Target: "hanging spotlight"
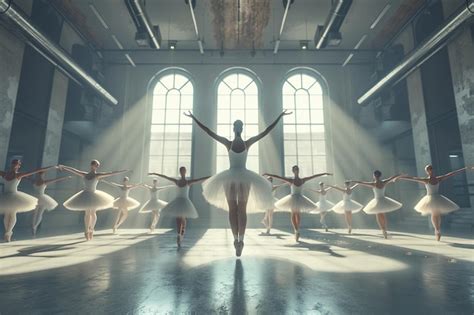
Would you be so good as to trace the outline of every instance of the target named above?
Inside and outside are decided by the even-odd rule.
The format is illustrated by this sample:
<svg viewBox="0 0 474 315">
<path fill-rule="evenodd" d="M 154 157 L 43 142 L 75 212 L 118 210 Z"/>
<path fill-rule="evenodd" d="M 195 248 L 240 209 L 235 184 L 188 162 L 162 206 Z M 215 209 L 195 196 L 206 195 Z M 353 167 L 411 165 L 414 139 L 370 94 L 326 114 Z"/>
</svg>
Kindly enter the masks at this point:
<svg viewBox="0 0 474 315">
<path fill-rule="evenodd" d="M 303 50 L 307 50 L 309 46 L 307 45 L 309 45 L 309 41 L 307 40 L 301 40 L 300 43 L 300 48 Z"/>
<path fill-rule="evenodd" d="M 169 50 L 175 50 L 177 46 L 177 41 L 175 40 L 169 40 L 168 42 L 168 46 Z"/>
</svg>

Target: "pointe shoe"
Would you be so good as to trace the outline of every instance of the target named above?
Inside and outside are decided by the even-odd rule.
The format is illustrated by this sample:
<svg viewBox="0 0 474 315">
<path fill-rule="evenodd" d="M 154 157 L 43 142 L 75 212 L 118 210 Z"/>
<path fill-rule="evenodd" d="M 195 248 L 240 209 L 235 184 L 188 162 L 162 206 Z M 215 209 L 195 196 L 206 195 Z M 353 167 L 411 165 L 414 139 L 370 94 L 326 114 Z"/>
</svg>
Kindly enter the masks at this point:
<svg viewBox="0 0 474 315">
<path fill-rule="evenodd" d="M 238 240 L 234 240 L 234 248 L 237 252 L 238 243 L 239 244 Z"/>
<path fill-rule="evenodd" d="M 181 235 L 178 235 L 177 238 L 177 245 L 178 249 L 181 248 Z"/>
<path fill-rule="evenodd" d="M 113 234 L 117 234 L 117 229 L 115 226 L 113 229 Z"/>
<path fill-rule="evenodd" d="M 385 239 L 388 239 L 388 234 L 386 230 L 383 230 L 383 235 Z"/>
<path fill-rule="evenodd" d="M 84 232 L 84 234 L 86 241 L 87 241 L 91 240 L 89 238 L 89 232 L 87 231 L 88 232 Z"/>
<path fill-rule="evenodd" d="M 33 237 L 35 237 L 37 232 L 37 229 L 36 228 L 32 228 L 32 233 Z"/>
<path fill-rule="evenodd" d="M 325 227 L 325 232 L 329 232 L 328 227 Z"/>
<path fill-rule="evenodd" d="M 237 257 L 240 257 L 242 253 L 244 245 L 244 243 L 245 242 L 241 241 L 237 243 L 236 254 Z"/>
<path fill-rule="evenodd" d="M 269 235 L 270 235 L 270 229 L 267 229 L 266 234 Z"/>
<path fill-rule="evenodd" d="M 300 234 L 300 232 L 298 231 L 296 232 L 295 233 L 295 238 L 296 242 L 299 242 Z"/>
<path fill-rule="evenodd" d="M 349 227 L 348 230 L 348 234 L 351 234 L 352 232 L 352 227 Z"/>
<path fill-rule="evenodd" d="M 14 233 L 10 232 L 6 232 L 4 235 L 4 240 L 7 242 L 11 242 L 12 234 Z"/>
<path fill-rule="evenodd" d="M 440 241 L 441 237 L 441 232 L 438 231 L 434 234 L 436 235 L 436 240 L 439 241 Z"/>
</svg>

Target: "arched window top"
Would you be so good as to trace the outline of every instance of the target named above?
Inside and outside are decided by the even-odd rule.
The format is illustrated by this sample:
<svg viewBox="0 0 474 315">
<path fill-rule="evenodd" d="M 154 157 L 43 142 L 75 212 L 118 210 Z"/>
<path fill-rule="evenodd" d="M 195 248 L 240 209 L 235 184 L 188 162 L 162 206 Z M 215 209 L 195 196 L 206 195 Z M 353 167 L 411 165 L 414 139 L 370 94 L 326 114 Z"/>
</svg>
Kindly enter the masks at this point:
<svg viewBox="0 0 474 315">
<path fill-rule="evenodd" d="M 149 170 L 174 176 L 178 176 L 178 168 L 184 165 L 189 171 L 191 166 L 192 130 L 192 121 L 183 117 L 182 112 L 193 109 L 193 96 L 194 88 L 190 76 L 184 71 L 180 69 L 167 69 L 155 77 L 152 81 L 152 101 L 152 116 L 149 165 Z"/>
<path fill-rule="evenodd" d="M 302 174 L 305 176 L 326 170 L 326 149 L 324 115 L 324 91 L 320 77 L 316 72 L 304 68 L 292 70 L 287 76 L 282 87 L 283 108 L 293 111 L 293 115 L 285 116 L 283 120 L 284 129 L 285 175 L 291 175 L 291 169 L 293 165 L 299 165 Z"/>
<path fill-rule="evenodd" d="M 226 71 L 218 77 L 217 86 L 217 128 L 218 134 L 233 139 L 233 122 L 241 119 L 244 123 L 244 128 L 242 136 L 245 139 L 258 134 L 259 98 L 259 89 L 257 77 L 248 70 L 240 68 L 233 68 Z M 217 151 L 216 170 L 219 171 L 228 168 L 228 154 L 223 146 L 218 146 Z M 259 167 L 258 156 L 258 144 L 254 144 L 251 148 L 248 155 L 247 166 L 250 170 L 258 171 Z"/>
</svg>

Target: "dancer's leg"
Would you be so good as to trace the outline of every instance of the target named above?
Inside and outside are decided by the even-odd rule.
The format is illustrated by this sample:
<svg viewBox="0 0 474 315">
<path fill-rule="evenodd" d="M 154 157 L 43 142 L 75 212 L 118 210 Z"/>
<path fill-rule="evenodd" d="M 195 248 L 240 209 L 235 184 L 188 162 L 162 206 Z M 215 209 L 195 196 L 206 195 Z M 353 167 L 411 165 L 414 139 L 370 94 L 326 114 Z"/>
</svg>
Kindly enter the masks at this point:
<svg viewBox="0 0 474 315">
<path fill-rule="evenodd" d="M 239 241 L 243 241 L 246 229 L 247 221 L 247 205 L 250 187 L 247 187 L 242 185 L 239 187 L 238 200 L 238 225 Z"/>
<path fill-rule="evenodd" d="M 432 214 L 431 218 L 432 224 L 435 230 L 435 235 L 437 240 L 439 241 L 441 237 L 441 232 L 440 228 L 441 222 L 441 215 L 439 214 Z"/>
<path fill-rule="evenodd" d="M 226 191 L 226 199 L 228 204 L 229 212 L 229 221 L 234 238 L 234 246 L 238 240 L 238 213 L 237 198 L 236 194 L 235 187 L 236 186 L 232 185 L 229 191 Z"/>
<path fill-rule="evenodd" d="M 118 222 L 116 224 L 116 229 L 117 229 L 124 223 L 128 216 L 128 209 L 126 208 L 122 208 L 124 209 L 120 209 L 120 216 Z"/>
<path fill-rule="evenodd" d="M 385 239 L 386 237 L 387 239 L 387 226 L 386 228 L 387 222 L 386 217 L 384 213 L 379 213 L 377 214 L 376 215 L 376 219 L 380 229 L 382 230 Z"/>
<path fill-rule="evenodd" d="M 97 220 L 97 215 L 96 210 L 91 210 L 90 213 L 91 218 L 90 221 L 90 229 L 89 231 L 90 235 L 90 239 L 94 238 L 93 237 L 93 235 L 95 228 L 95 227 Z"/>
<path fill-rule="evenodd" d="M 268 211 L 267 209 L 268 216 L 268 220 L 267 233 L 270 233 L 270 231 L 273 225 L 273 219 L 274 209 L 269 209 Z"/>
<path fill-rule="evenodd" d="M 152 210 L 152 220 L 150 228 L 151 233 L 152 232 L 154 232 L 156 226 L 159 220 L 159 210 Z"/>
<path fill-rule="evenodd" d="M 345 219 L 348 229 L 348 233 L 351 234 L 352 228 L 352 212 L 350 211 L 345 211 L 344 216 L 345 214 Z"/>
<path fill-rule="evenodd" d="M 90 230 L 91 214 L 91 210 L 85 210 L 84 215 L 84 220 L 85 236 L 86 240 L 90 240 Z"/>
<path fill-rule="evenodd" d="M 4 222 L 5 228 L 5 240 L 10 243 L 13 232 L 13 229 L 17 221 L 17 219 L 16 212 L 13 212 L 5 214 Z"/>
<path fill-rule="evenodd" d="M 321 212 L 320 215 L 320 222 L 323 228 L 327 231 L 328 231 L 328 227 L 326 223 L 326 219 L 325 218 L 327 214 L 327 212 Z"/>
<path fill-rule="evenodd" d="M 118 229 L 118 225 L 120 221 L 122 214 L 122 212 L 120 208 L 119 210 L 118 208 L 116 217 L 113 227 L 113 231 L 114 235 L 116 232 L 117 227 Z"/>
</svg>

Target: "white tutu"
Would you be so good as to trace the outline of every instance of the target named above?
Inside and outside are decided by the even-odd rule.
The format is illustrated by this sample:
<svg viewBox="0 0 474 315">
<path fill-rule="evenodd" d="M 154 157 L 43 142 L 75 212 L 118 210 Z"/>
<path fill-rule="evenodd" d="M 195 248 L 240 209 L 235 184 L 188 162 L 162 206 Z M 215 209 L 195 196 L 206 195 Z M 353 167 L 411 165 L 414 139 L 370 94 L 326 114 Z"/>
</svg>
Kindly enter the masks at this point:
<svg viewBox="0 0 474 315">
<path fill-rule="evenodd" d="M 345 212 L 349 212 L 356 213 L 363 209 L 363 205 L 351 199 L 351 196 L 346 193 L 344 193 L 344 198 L 333 207 L 333 211 L 340 214 L 344 214 Z"/>
<path fill-rule="evenodd" d="M 375 197 L 364 207 L 363 211 L 368 214 L 373 214 L 386 213 L 394 211 L 399 209 L 403 206 L 401 203 L 393 199 L 389 198 L 385 196 L 385 187 L 383 188 L 375 188 L 373 189 Z"/>
<path fill-rule="evenodd" d="M 211 205 L 228 211 L 227 196 L 229 195 L 239 198 L 239 195 L 244 194 L 248 191 L 247 206 L 247 212 L 258 212 L 273 208 L 274 204 L 272 194 L 272 187 L 270 182 L 263 177 L 245 168 L 245 164 L 247 155 L 247 150 L 237 154 L 230 149 L 229 156 L 231 168 L 215 175 L 208 179 L 202 184 L 203 188 L 203 196 Z"/>
<path fill-rule="evenodd" d="M 129 197 L 129 195 L 130 187 L 126 187 L 122 186 L 120 188 L 120 197 L 116 198 L 113 202 L 113 208 L 118 209 L 123 209 L 132 210 L 136 208 L 140 205 L 140 202 L 139 202 L 133 198 Z"/>
<path fill-rule="evenodd" d="M 126 209 L 130 211 L 138 207 L 141 204 L 136 199 L 129 197 L 119 197 L 113 201 L 113 208 L 118 209 Z"/>
<path fill-rule="evenodd" d="M 43 185 L 34 185 L 34 187 L 38 201 L 37 206 L 48 211 L 54 210 L 58 205 L 58 204 L 53 198 L 46 194 L 45 195 L 46 184 L 41 184 Z"/>
<path fill-rule="evenodd" d="M 291 194 L 284 197 L 279 200 L 274 206 L 280 210 L 286 211 L 309 212 L 314 211 L 317 205 L 308 198 L 302 194 L 303 185 L 299 186 L 291 185 Z"/>
<path fill-rule="evenodd" d="M 415 210 L 423 215 L 438 214 L 446 214 L 461 209 L 458 205 L 438 192 L 439 188 L 439 184 L 433 185 L 429 183 L 425 185 L 427 191 L 427 195 L 422 198 L 414 207 Z"/>
<path fill-rule="evenodd" d="M 28 194 L 16 190 L 20 180 L 15 178 L 8 181 L 4 180 L 5 185 L 4 189 L 4 193 L 0 194 L 0 214 L 3 214 L 17 212 L 27 212 L 35 209 L 38 203 L 38 199 Z"/>
<path fill-rule="evenodd" d="M 319 213 L 328 212 L 332 210 L 335 205 L 335 204 L 327 200 L 325 195 L 320 195 L 320 200 L 316 203 L 317 209 L 312 212 L 317 213 Z"/>
<path fill-rule="evenodd" d="M 181 187 L 177 187 L 177 194 L 175 199 L 170 202 L 160 211 L 163 216 L 175 217 L 198 218 L 198 214 L 195 207 L 189 198 L 189 186 L 188 185 Z"/>
<path fill-rule="evenodd" d="M 65 201 L 63 205 L 69 210 L 75 211 L 96 210 L 102 210 L 107 209 L 112 207 L 114 199 L 112 196 L 102 191 L 95 189 L 99 180 L 95 177 L 91 179 L 84 178 L 84 185 L 85 189 L 77 193 Z"/>
<path fill-rule="evenodd" d="M 149 213 L 153 211 L 154 210 L 160 210 L 165 207 L 168 203 L 159 199 L 151 199 L 148 201 L 140 208 L 139 213 Z"/>
</svg>

